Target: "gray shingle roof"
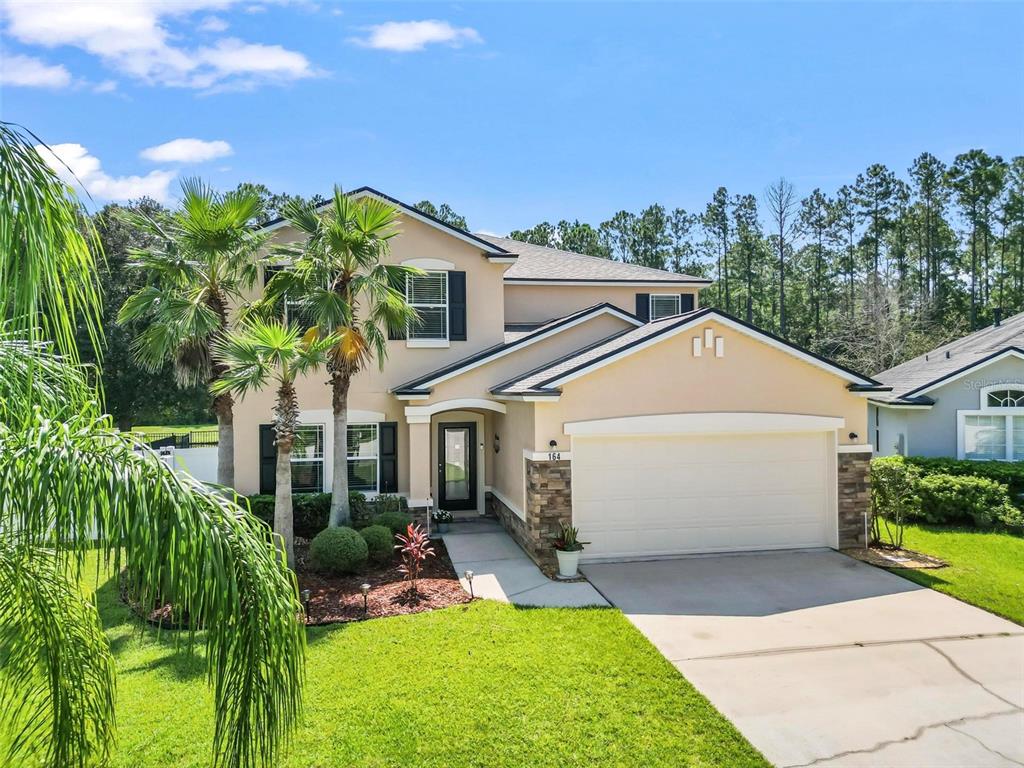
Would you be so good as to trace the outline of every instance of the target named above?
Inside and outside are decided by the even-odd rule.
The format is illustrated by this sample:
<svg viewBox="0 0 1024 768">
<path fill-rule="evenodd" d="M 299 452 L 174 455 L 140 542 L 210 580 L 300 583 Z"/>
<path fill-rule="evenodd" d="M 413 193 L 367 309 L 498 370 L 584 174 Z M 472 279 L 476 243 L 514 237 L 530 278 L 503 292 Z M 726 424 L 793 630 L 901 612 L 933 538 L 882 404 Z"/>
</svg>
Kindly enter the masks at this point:
<svg viewBox="0 0 1024 768">
<path fill-rule="evenodd" d="M 504 274 L 505 281 L 546 280 L 687 283 L 709 284 L 710 280 L 683 274 L 670 272 L 542 246 L 534 245 L 511 239 L 477 233 L 476 237 L 486 240 L 498 248 L 518 255 L 517 261 Z"/>
<path fill-rule="evenodd" d="M 437 378 L 457 373 L 464 369 L 506 353 L 518 347 L 528 345 L 534 337 L 560 330 L 564 326 L 568 326 L 574 320 L 589 315 L 596 315 L 610 311 L 630 320 L 635 323 L 642 322 L 631 314 L 607 302 L 602 302 L 545 322 L 528 331 L 513 333 L 506 332 L 504 342 L 485 349 L 395 387 L 391 390 L 396 393 L 409 393 L 429 391 L 429 385 Z"/>
<path fill-rule="evenodd" d="M 1024 313 L 1019 313 L 1002 322 L 999 326 L 989 326 L 941 346 L 925 354 L 875 375 L 875 379 L 893 388 L 891 393 L 873 395 L 871 399 L 883 402 L 914 402 L 915 393 L 933 383 L 978 364 L 1008 349 L 1015 348 L 1024 349 Z"/>
<path fill-rule="evenodd" d="M 544 382 L 556 379 L 566 373 L 670 330 L 682 322 L 686 322 L 696 316 L 709 313 L 710 309 L 699 309 L 691 312 L 650 322 L 634 329 L 628 329 L 621 333 L 578 350 L 494 387 L 491 391 L 495 394 L 537 394 L 552 393 L 556 390 L 544 386 Z"/>
</svg>

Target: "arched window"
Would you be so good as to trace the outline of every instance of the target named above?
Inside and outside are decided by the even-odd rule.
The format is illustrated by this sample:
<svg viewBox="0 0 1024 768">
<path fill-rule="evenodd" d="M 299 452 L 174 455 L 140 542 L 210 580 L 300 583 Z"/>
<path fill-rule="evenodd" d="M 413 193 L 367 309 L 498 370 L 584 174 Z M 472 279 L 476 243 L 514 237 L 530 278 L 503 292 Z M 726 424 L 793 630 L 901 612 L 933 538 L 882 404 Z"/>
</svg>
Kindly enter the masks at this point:
<svg viewBox="0 0 1024 768">
<path fill-rule="evenodd" d="M 1011 388 L 1004 389 L 995 389 L 987 392 L 985 396 L 984 408 L 1011 408 L 1024 407 L 1024 390 Z"/>
</svg>

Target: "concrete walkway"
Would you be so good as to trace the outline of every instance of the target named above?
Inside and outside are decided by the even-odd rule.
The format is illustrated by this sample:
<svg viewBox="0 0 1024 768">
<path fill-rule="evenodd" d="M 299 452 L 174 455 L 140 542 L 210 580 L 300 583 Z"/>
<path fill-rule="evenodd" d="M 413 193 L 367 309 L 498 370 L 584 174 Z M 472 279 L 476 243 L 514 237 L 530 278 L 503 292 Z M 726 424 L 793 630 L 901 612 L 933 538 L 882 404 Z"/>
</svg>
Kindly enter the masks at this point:
<svg viewBox="0 0 1024 768">
<path fill-rule="evenodd" d="M 972 766 L 1024 766 L 1024 627 L 835 552 L 807 551 L 585 566 L 586 575 L 775 766 L 948 768 Z"/>
<path fill-rule="evenodd" d="M 454 567 L 465 589 L 469 592 L 469 585 L 464 576 L 466 569 L 474 572 L 473 592 L 476 596 L 524 606 L 559 607 L 608 606 L 607 602 L 587 581 L 563 583 L 549 580 L 496 521 L 482 518 L 474 521 L 453 523 L 443 538 Z"/>
</svg>

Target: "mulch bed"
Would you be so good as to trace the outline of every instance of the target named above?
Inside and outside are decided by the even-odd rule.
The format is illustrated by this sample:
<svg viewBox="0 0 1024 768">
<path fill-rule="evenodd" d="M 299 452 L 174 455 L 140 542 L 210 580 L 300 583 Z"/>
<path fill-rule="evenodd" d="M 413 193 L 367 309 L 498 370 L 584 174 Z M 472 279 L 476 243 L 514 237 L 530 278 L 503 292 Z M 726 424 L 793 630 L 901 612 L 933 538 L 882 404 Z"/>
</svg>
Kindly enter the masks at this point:
<svg viewBox="0 0 1024 768">
<path fill-rule="evenodd" d="M 369 564 L 363 574 L 332 577 L 312 571 L 308 566 L 308 541 L 297 538 L 295 543 L 297 573 L 300 590 L 310 590 L 307 624 L 315 625 L 364 620 L 370 618 L 412 614 L 470 602 L 471 598 L 462 587 L 455 572 L 443 541 L 438 539 L 430 541 L 436 553 L 423 564 L 416 594 L 411 593 L 408 582 L 398 570 L 400 562 L 397 557 L 393 561 L 380 565 Z M 361 584 L 370 584 L 365 612 Z"/>
<path fill-rule="evenodd" d="M 909 550 L 889 546 L 873 545 L 869 548 L 851 548 L 840 550 L 845 554 L 872 565 L 885 568 L 898 568 L 918 570 L 936 569 L 945 567 L 949 564 L 938 558 Z"/>
</svg>

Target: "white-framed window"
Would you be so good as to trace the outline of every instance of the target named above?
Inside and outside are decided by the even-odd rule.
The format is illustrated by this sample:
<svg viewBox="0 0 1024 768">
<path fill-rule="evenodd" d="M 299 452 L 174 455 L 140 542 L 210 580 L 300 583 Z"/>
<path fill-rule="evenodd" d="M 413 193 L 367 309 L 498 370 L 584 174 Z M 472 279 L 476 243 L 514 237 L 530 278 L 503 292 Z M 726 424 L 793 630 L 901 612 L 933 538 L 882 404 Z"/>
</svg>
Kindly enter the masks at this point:
<svg viewBox="0 0 1024 768">
<path fill-rule="evenodd" d="M 416 310 L 419 316 L 419 322 L 411 324 L 407 331 L 407 338 L 411 340 L 448 341 L 448 273 L 444 271 L 429 271 L 422 275 L 409 275 L 406 279 L 406 295 L 408 303 Z"/>
<path fill-rule="evenodd" d="M 651 294 L 649 298 L 650 303 L 649 310 L 649 317 L 651 321 L 680 314 L 681 310 L 681 298 L 679 294 Z"/>
<path fill-rule="evenodd" d="M 347 467 L 349 490 L 376 493 L 379 487 L 379 433 L 377 424 L 370 423 L 366 424 L 349 424 L 347 430 Z"/>
<path fill-rule="evenodd" d="M 980 408 L 976 410 L 962 410 L 957 412 L 958 422 L 958 458 L 974 460 L 1003 460 L 1007 461 L 1024 460 L 1024 387 L 1009 385 L 991 385 L 980 390 Z"/>
<path fill-rule="evenodd" d="M 296 429 L 291 458 L 292 482 L 292 492 L 322 492 L 324 485 L 324 424 L 300 425 Z"/>
</svg>

